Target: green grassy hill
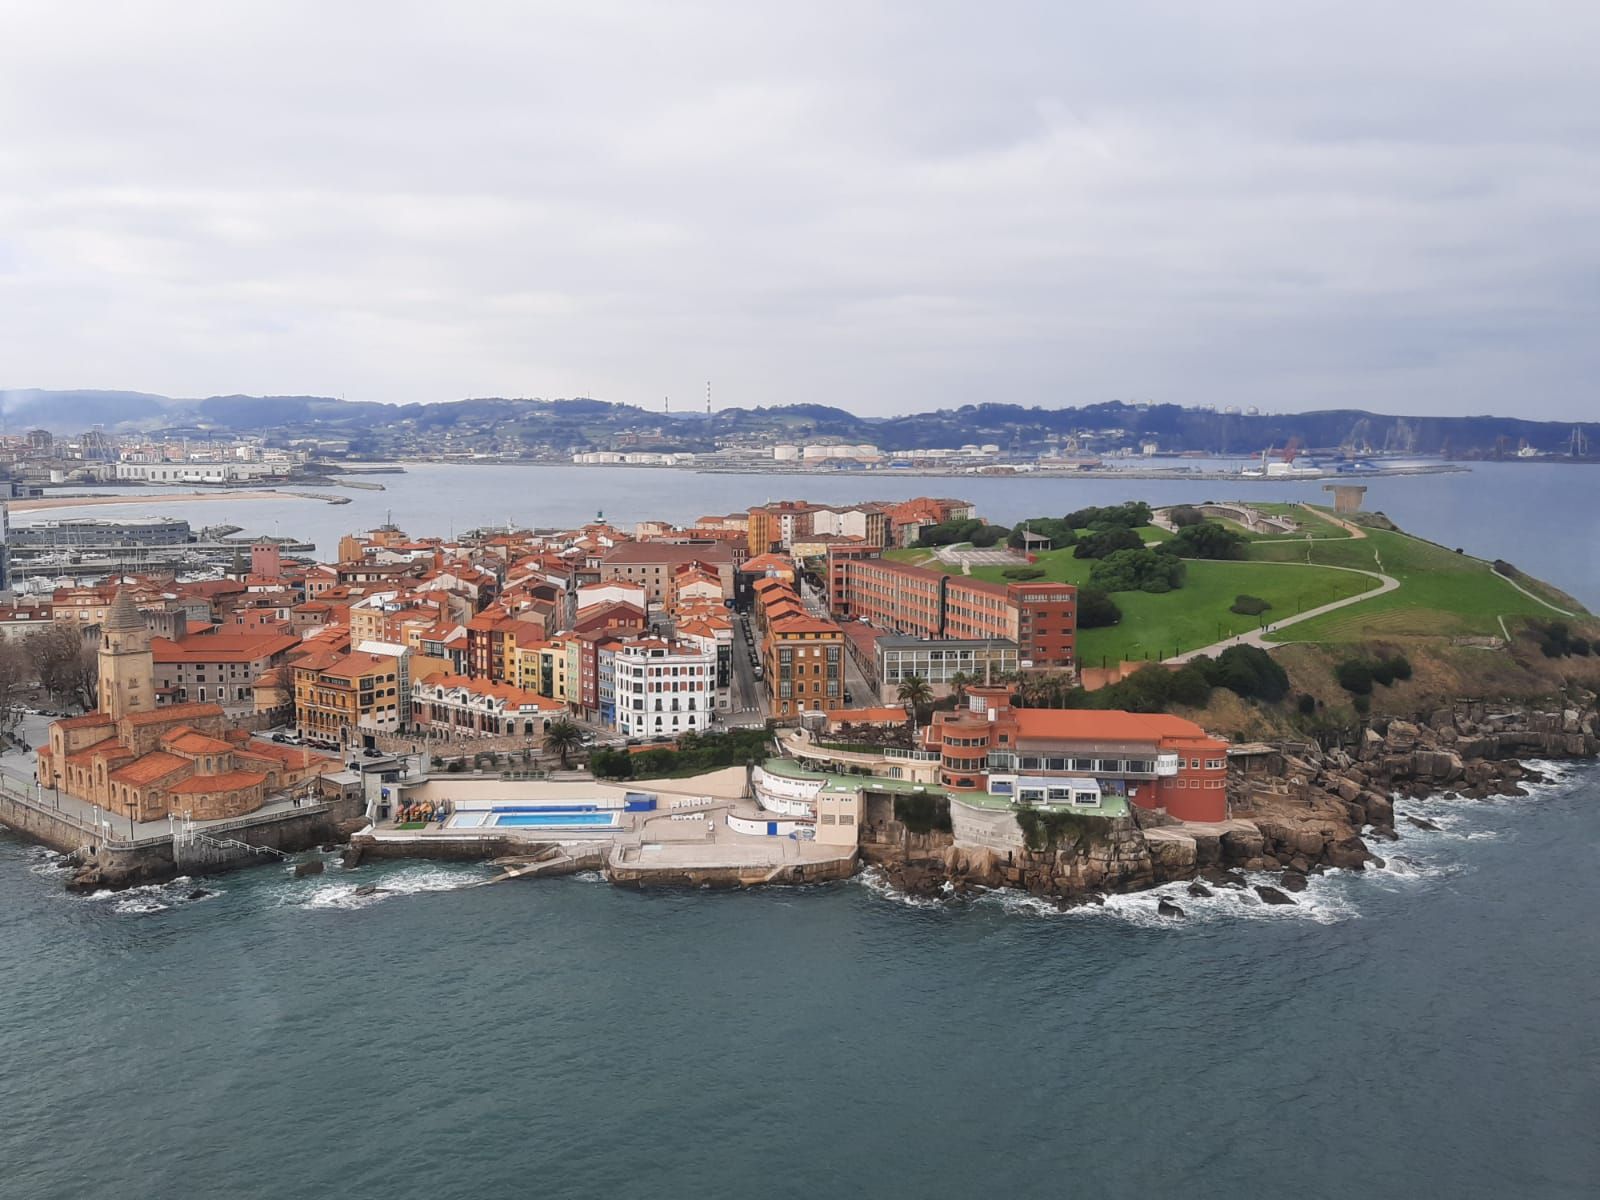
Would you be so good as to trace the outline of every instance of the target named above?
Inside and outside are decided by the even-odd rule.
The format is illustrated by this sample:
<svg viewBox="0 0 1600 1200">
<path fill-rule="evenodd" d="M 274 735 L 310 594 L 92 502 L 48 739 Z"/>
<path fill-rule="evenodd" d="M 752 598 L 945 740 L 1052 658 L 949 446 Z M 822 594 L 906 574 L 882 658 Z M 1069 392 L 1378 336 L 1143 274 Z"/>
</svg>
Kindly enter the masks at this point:
<svg viewBox="0 0 1600 1200">
<path fill-rule="evenodd" d="M 1342 566 L 1377 571 L 1393 576 L 1401 585 L 1397 590 L 1285 629 L 1271 640 L 1285 642 L 1344 642 L 1384 636 L 1504 636 L 1513 623 L 1525 618 L 1564 619 L 1560 609 L 1583 616 L 1580 610 L 1530 597 L 1494 572 L 1490 563 L 1402 533 L 1368 528 L 1365 538 L 1309 542 L 1295 537 L 1253 541 L 1249 552 L 1253 561 Z M 1534 580 L 1523 585 L 1535 592 L 1544 590 Z"/>
<path fill-rule="evenodd" d="M 1381 573 L 1397 579 L 1397 589 L 1267 634 L 1269 643 L 1346 643 L 1386 637 L 1508 636 L 1530 619 L 1588 621 L 1588 616 L 1574 601 L 1534 579 L 1518 580 L 1531 596 L 1494 571 L 1490 563 L 1397 531 L 1362 527 L 1360 537 L 1327 510 L 1271 503 L 1254 507 L 1295 518 L 1303 528 L 1296 534 L 1250 535 L 1246 561 L 1189 560 L 1186 586 L 1171 593 L 1120 592 L 1113 595 L 1124 616 L 1118 626 L 1079 631 L 1078 661 L 1085 666 L 1146 659 L 1154 661 L 1229 638 L 1330 603 L 1379 589 Z M 1046 578 L 1084 586 L 1095 561 L 1074 558 L 1071 548 L 1045 553 L 1036 560 Z M 928 549 L 889 551 L 887 557 L 954 573 Z M 1240 594 L 1257 596 L 1272 605 L 1260 618 L 1228 611 Z M 975 567 L 971 575 L 1005 584 L 1004 567 Z M 1137 530 L 1148 543 L 1171 535 L 1153 526 Z M 1228 527 L 1247 534 L 1245 527 L 1227 520 Z"/>
</svg>

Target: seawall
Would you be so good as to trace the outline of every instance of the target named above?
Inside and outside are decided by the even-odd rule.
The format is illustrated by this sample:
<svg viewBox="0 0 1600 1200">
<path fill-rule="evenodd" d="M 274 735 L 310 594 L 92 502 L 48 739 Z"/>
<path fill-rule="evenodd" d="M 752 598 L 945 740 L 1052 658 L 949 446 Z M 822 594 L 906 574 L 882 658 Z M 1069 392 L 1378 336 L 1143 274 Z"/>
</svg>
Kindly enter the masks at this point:
<svg viewBox="0 0 1600 1200">
<path fill-rule="evenodd" d="M 79 868 L 65 885 L 72 890 L 116 889 L 167 881 L 185 874 L 211 874 L 263 863 L 329 842 L 342 841 L 362 814 L 363 803 L 359 796 L 327 801 L 284 812 L 261 814 L 195 828 L 191 833 L 118 841 L 39 801 L 0 789 L 0 821 L 22 837 L 74 857 Z"/>
</svg>

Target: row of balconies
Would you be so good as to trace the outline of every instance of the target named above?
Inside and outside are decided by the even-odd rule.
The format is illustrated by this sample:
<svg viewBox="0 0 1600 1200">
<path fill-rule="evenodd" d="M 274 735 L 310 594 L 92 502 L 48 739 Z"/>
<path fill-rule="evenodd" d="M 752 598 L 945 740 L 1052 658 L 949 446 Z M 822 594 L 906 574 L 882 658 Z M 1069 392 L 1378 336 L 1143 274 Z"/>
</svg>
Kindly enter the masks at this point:
<svg viewBox="0 0 1600 1200">
<path fill-rule="evenodd" d="M 1022 755 L 1005 751 L 991 751 L 987 756 L 987 769 L 999 771 L 1061 772 L 1083 775 L 1109 775 L 1146 778 L 1175 776 L 1181 764 L 1179 755 L 1163 754 L 1150 759 L 1032 755 Z"/>
</svg>

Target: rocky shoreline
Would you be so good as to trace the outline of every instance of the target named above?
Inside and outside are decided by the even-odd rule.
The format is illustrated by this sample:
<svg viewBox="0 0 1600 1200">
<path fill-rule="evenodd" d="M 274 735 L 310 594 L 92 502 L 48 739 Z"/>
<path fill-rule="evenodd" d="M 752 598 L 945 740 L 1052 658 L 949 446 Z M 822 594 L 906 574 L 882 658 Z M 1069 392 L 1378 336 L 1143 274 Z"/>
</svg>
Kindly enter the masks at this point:
<svg viewBox="0 0 1600 1200">
<path fill-rule="evenodd" d="M 862 844 L 862 859 L 883 872 L 890 887 L 914 897 L 958 896 L 998 888 L 1016 889 L 1066 905 L 1102 902 L 1106 895 L 1141 891 L 1187 880 L 1190 895 L 1207 896 L 1212 888 L 1252 889 L 1264 903 L 1289 905 L 1314 873 L 1384 864 L 1371 845 L 1395 841 L 1396 799 L 1439 796 L 1475 799 L 1527 794 L 1523 785 L 1543 781 L 1522 759 L 1594 759 L 1600 752 L 1600 718 L 1595 695 L 1584 691 L 1553 712 L 1519 707 L 1493 710 L 1483 701 L 1464 701 L 1407 720 L 1378 718 L 1365 726 L 1351 744 L 1326 747 L 1290 741 L 1244 748 L 1229 761 L 1230 820 L 1215 826 L 1184 825 L 1156 812 L 1135 809 L 1132 817 L 1095 822 L 1056 844 L 1006 852 L 957 846 L 951 833 L 915 833 L 896 823 L 879 825 Z M 1274 872 L 1276 883 L 1250 885 L 1243 872 Z M 1181 906 L 1163 900 L 1161 914 L 1182 918 Z M 1433 826 L 1419 817 L 1401 816 L 1421 829 Z"/>
</svg>

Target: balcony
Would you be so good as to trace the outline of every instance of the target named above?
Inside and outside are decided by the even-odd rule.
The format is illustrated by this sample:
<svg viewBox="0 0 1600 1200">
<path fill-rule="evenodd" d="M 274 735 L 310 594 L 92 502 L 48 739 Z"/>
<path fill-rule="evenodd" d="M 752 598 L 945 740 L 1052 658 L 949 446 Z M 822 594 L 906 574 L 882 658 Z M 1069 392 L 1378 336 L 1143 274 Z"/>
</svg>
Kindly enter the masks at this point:
<svg viewBox="0 0 1600 1200">
<path fill-rule="evenodd" d="M 1164 754 L 1157 757 L 1155 767 L 1155 774 L 1159 777 L 1173 777 L 1177 775 L 1181 764 L 1181 757 L 1175 754 Z"/>
</svg>

